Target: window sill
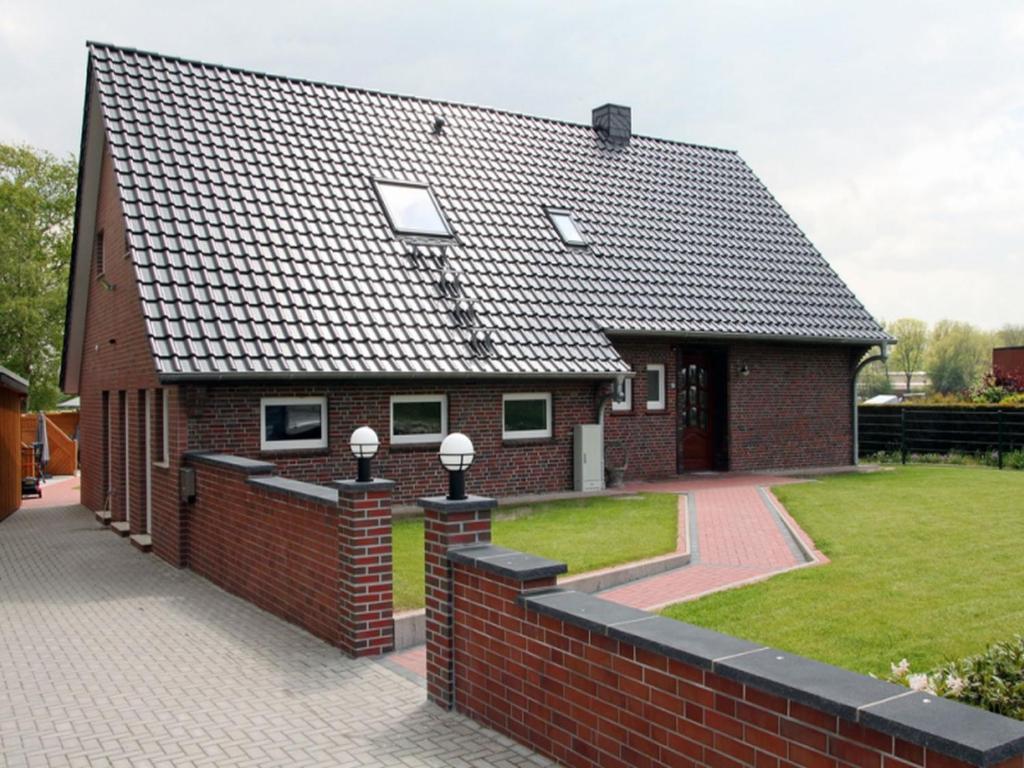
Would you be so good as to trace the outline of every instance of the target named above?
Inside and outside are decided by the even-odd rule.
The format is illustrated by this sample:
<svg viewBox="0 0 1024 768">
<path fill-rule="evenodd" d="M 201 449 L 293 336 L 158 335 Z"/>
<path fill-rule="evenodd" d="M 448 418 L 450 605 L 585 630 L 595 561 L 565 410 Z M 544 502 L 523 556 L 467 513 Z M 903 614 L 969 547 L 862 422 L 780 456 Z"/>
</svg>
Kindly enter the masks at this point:
<svg viewBox="0 0 1024 768">
<path fill-rule="evenodd" d="M 441 441 L 431 441 L 433 442 L 413 443 L 407 443 L 391 444 L 387 446 L 388 453 L 415 452 L 437 452 L 441 444 Z"/>
<path fill-rule="evenodd" d="M 673 414 L 671 410 L 667 408 L 660 408 L 656 409 L 652 408 L 649 408 L 644 411 L 645 415 L 668 415 Z"/>
<path fill-rule="evenodd" d="M 294 449 L 276 448 L 261 449 L 260 454 L 261 457 L 275 457 L 286 458 L 299 456 L 300 457 L 329 456 L 332 453 L 329 447 L 323 448 L 298 448 Z"/>
<path fill-rule="evenodd" d="M 611 416 L 616 417 L 622 417 L 635 416 L 635 410 L 631 409 L 629 410 L 619 410 L 621 411 L 612 410 L 609 412 Z"/>
<path fill-rule="evenodd" d="M 542 438 L 537 437 L 533 438 L 502 438 L 502 448 L 523 447 L 530 447 L 555 444 L 556 440 L 552 437 L 546 437 Z"/>
</svg>

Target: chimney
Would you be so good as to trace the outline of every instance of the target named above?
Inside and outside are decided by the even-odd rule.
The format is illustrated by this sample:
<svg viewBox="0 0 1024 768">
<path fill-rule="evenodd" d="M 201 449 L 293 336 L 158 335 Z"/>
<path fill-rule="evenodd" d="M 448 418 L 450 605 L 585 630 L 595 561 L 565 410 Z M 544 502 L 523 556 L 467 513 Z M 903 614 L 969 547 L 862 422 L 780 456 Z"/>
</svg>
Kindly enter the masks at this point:
<svg viewBox="0 0 1024 768">
<path fill-rule="evenodd" d="M 629 143 L 631 135 L 631 109 L 626 106 L 611 104 L 606 104 L 592 110 L 592 127 L 596 130 L 609 142 L 625 145 Z"/>
</svg>

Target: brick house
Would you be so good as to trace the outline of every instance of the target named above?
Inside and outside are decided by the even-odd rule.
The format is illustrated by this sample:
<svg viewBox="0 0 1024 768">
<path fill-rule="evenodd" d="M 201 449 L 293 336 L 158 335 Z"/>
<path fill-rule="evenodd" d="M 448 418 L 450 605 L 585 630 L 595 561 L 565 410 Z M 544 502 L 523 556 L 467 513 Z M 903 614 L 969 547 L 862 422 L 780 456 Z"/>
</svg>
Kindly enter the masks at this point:
<svg viewBox="0 0 1024 768">
<path fill-rule="evenodd" d="M 347 440 L 354 427 L 369 423 L 382 438 L 375 471 L 398 481 L 398 502 L 444 489 L 435 449 L 446 431 L 465 431 L 477 445 L 472 490 L 494 496 L 572 488 L 574 425 L 602 423 L 607 464 L 636 479 L 704 469 L 754 470 L 849 464 L 852 460 L 852 386 L 856 365 L 870 347 L 890 340 L 735 152 L 632 134 L 630 109 L 606 104 L 581 125 L 488 109 L 275 77 L 103 45 L 89 46 L 76 223 L 62 372 L 63 390 L 81 395 L 82 499 L 92 509 L 108 508 L 135 533 L 150 532 L 157 553 L 180 563 L 188 541 L 178 500 L 179 466 L 187 450 L 217 450 L 275 462 L 285 476 L 318 482 L 354 473 Z"/>
</svg>

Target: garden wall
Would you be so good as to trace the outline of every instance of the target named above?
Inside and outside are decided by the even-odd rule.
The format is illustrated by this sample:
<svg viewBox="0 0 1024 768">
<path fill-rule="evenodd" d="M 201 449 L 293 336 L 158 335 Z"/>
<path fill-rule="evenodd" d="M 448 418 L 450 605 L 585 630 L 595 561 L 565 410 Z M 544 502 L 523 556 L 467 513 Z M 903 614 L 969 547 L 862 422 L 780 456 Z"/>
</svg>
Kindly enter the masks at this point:
<svg viewBox="0 0 1024 768">
<path fill-rule="evenodd" d="M 450 571 L 446 601 L 437 591 L 426 616 L 442 630 L 427 636 L 428 694 L 435 703 L 454 709 L 566 765 L 617 768 L 640 766 L 812 766 L 816 767 L 863 766 L 949 768 L 996 765 L 1011 768 L 1024 766 L 1024 723 L 669 619 L 554 586 L 564 564 L 491 546 L 479 510 L 472 531 L 480 543 L 447 548 Z M 428 549 L 444 545 L 444 535 L 464 543 L 466 520 L 461 525 L 435 525 L 433 541 L 428 527 Z M 447 516 L 442 506 L 424 499 L 428 520 Z"/>
<path fill-rule="evenodd" d="M 195 499 L 188 509 L 188 567 L 221 587 L 290 622 L 355 656 L 378 654 L 393 649 L 391 534 L 391 482 L 378 480 L 362 484 L 344 480 L 332 488 L 273 476 L 274 464 L 220 454 L 189 454 L 188 461 L 196 476 Z"/>
</svg>

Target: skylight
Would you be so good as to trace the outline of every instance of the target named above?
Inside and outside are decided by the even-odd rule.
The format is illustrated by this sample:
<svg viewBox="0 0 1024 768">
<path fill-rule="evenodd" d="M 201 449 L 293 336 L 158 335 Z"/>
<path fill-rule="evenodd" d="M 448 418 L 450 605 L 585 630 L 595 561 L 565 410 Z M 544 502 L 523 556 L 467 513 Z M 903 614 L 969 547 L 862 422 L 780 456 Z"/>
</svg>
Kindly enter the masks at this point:
<svg viewBox="0 0 1024 768">
<path fill-rule="evenodd" d="M 586 241 L 581 234 L 574 221 L 571 214 L 567 211 L 561 211 L 551 210 L 548 213 L 559 234 L 565 243 L 572 245 L 586 245 Z"/>
<path fill-rule="evenodd" d="M 414 184 L 390 182 L 377 182 L 377 188 L 392 226 L 399 233 L 439 236 L 450 236 L 451 232 L 433 196 L 428 187 Z"/>
</svg>

